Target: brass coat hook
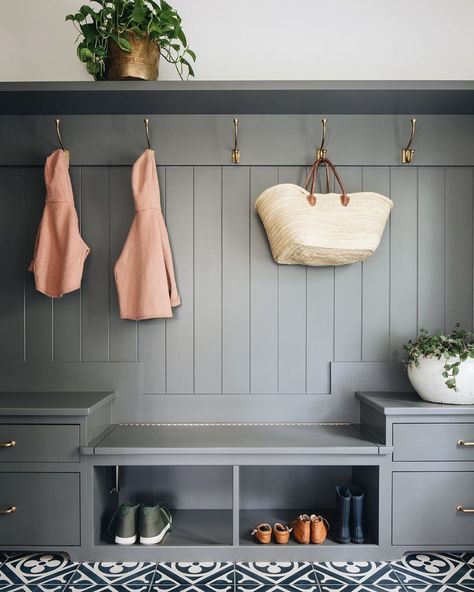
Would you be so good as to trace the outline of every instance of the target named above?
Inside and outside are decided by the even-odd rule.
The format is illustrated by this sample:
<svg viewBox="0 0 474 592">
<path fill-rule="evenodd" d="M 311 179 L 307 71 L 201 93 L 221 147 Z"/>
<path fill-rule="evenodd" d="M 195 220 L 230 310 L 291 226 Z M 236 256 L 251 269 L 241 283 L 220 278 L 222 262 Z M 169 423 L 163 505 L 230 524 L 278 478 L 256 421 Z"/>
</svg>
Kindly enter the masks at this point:
<svg viewBox="0 0 474 592">
<path fill-rule="evenodd" d="M 56 118 L 55 122 L 56 128 L 56 132 L 59 143 L 61 147 L 64 152 L 68 152 L 67 151 L 62 140 L 60 129 L 60 119 L 58 118 Z"/>
<path fill-rule="evenodd" d="M 322 138 L 321 142 L 320 147 L 316 149 L 316 160 L 322 159 L 324 160 L 325 159 L 327 155 L 327 151 L 324 147 L 326 139 L 327 125 L 327 120 L 328 119 L 324 118 L 320 121 L 322 121 Z"/>
<path fill-rule="evenodd" d="M 409 141 L 406 147 L 401 150 L 401 160 L 402 164 L 408 164 L 412 162 L 413 157 L 415 153 L 415 149 L 411 148 L 411 145 L 413 141 L 416 129 L 416 118 L 411 118 L 411 133 Z"/>
<path fill-rule="evenodd" d="M 234 129 L 234 146 L 232 150 L 231 161 L 232 163 L 236 164 L 240 163 L 240 150 L 238 147 L 238 131 L 239 121 L 238 117 L 233 119 Z"/>
<path fill-rule="evenodd" d="M 148 147 L 148 149 L 151 149 L 151 147 L 149 133 L 149 119 L 145 117 L 144 121 L 146 136 L 147 143 Z"/>
</svg>

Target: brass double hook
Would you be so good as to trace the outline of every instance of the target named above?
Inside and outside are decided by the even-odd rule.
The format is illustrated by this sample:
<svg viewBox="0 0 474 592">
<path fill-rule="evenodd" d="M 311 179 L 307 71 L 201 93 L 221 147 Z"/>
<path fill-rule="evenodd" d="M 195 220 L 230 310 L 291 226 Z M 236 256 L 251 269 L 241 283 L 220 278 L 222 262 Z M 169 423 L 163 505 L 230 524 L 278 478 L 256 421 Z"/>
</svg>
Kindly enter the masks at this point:
<svg viewBox="0 0 474 592">
<path fill-rule="evenodd" d="M 401 150 L 401 160 L 402 164 L 408 164 L 412 162 L 415 153 L 415 149 L 411 148 L 415 133 L 416 129 L 416 118 L 411 118 L 411 133 L 409 141 L 406 147 Z"/>
<path fill-rule="evenodd" d="M 327 118 L 324 118 L 321 120 L 322 124 L 322 137 L 320 147 L 316 149 L 316 160 L 321 160 L 319 159 L 325 160 L 327 156 L 327 151 L 324 147 L 326 141 L 327 125 Z"/>
<path fill-rule="evenodd" d="M 61 136 L 60 125 L 60 119 L 58 118 L 55 119 L 56 133 L 57 137 L 60 145 L 63 151 L 66 152 L 67 152 L 66 148 L 65 147 Z"/>
<path fill-rule="evenodd" d="M 149 119 L 145 117 L 144 121 L 146 137 L 148 149 L 151 150 L 151 147 L 149 133 Z"/>
<path fill-rule="evenodd" d="M 231 157 L 231 162 L 234 164 L 239 164 L 240 162 L 240 150 L 238 147 L 238 131 L 239 121 L 238 117 L 233 119 L 234 131 L 234 146 L 232 150 Z"/>
</svg>

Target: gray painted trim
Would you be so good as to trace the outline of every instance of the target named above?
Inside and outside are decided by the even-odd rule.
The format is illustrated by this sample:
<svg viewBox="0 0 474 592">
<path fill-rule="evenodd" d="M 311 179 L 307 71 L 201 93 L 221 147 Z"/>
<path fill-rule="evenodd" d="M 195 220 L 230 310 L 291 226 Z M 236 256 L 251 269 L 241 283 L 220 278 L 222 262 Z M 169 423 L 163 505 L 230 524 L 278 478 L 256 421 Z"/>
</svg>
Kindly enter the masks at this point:
<svg viewBox="0 0 474 592">
<path fill-rule="evenodd" d="M 474 405 L 447 405 L 428 403 L 420 399 L 415 393 L 405 392 L 356 392 L 356 398 L 360 401 L 377 410 L 385 415 L 402 416 L 410 415 L 413 416 L 431 416 L 436 415 L 440 416 L 465 415 L 474 415 Z"/>
<path fill-rule="evenodd" d="M 48 391 L 0 391 L 0 416 L 7 416 L 89 416 L 105 405 L 113 401 L 117 396 L 111 391 L 98 392 Z"/>
<path fill-rule="evenodd" d="M 255 113 L 259 114 L 312 113 L 316 112 L 364 114 L 391 113 L 473 114 L 473 84 L 469 81 L 408 81 L 357 81 L 240 81 L 136 82 L 90 82 L 0 83 L 0 111 L 5 114 L 49 114 L 53 115 L 71 113 L 102 114 L 125 113 L 175 113 L 179 114 L 200 113 L 216 114 L 223 113 Z"/>
</svg>

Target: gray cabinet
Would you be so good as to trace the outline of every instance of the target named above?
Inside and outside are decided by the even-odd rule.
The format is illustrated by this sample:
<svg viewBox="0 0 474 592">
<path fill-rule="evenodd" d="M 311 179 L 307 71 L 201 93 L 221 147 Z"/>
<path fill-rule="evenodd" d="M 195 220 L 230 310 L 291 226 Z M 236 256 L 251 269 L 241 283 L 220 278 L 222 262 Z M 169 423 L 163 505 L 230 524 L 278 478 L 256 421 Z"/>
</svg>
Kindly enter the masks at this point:
<svg viewBox="0 0 474 592">
<path fill-rule="evenodd" d="M 413 550 L 469 550 L 474 548 L 474 510 L 474 485 L 474 445 L 468 445 L 474 441 L 474 406 L 441 405 L 423 402 L 415 393 L 375 392 L 356 394 L 361 403 L 361 423 L 366 432 L 374 434 L 384 445 L 393 447 L 392 461 L 390 465 L 391 493 L 391 546 L 403 552 Z"/>
<path fill-rule="evenodd" d="M 432 472 L 393 472 L 393 532 L 392 541 L 394 545 L 436 545 L 440 549 L 445 549 L 449 546 L 462 545 L 471 546 L 474 542 L 474 514 L 461 512 L 457 509 L 460 505 L 466 508 L 474 508 L 474 472 L 464 472 L 446 471 Z"/>
<path fill-rule="evenodd" d="M 14 392 L 0 392 L 0 550 L 66 550 L 73 556 L 79 559 L 83 551 L 86 528 L 88 506 L 85 463 L 80 454 L 80 449 L 110 424 L 112 394 L 99 392 L 38 392 L 34 393 Z"/>
<path fill-rule="evenodd" d="M 0 545 L 19 545 L 28 547 L 41 546 L 68 546 L 80 544 L 80 475 L 76 473 L 17 473 L 0 473 Z"/>
</svg>

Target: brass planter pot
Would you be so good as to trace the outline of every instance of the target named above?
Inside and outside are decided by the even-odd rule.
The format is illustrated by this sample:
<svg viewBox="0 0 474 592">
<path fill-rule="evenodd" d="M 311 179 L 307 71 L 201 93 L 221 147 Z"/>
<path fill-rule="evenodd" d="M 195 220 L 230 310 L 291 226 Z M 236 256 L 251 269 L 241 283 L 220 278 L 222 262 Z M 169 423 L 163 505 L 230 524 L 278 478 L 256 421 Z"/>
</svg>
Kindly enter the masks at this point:
<svg viewBox="0 0 474 592">
<path fill-rule="evenodd" d="M 160 50 L 156 42 L 149 40 L 147 34 L 140 38 L 132 32 L 127 32 L 124 36 L 129 42 L 132 48 L 130 53 L 125 52 L 111 39 L 109 39 L 108 52 L 105 64 L 105 78 L 108 80 L 158 80 Z"/>
</svg>

